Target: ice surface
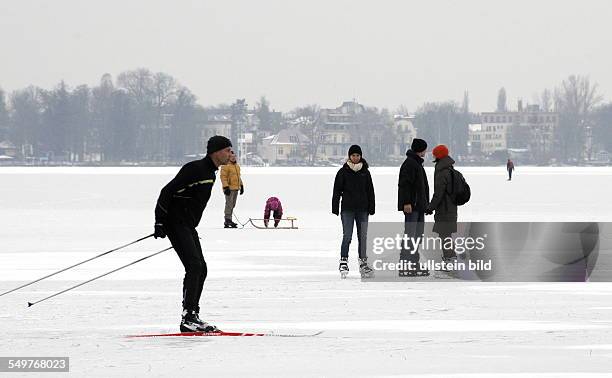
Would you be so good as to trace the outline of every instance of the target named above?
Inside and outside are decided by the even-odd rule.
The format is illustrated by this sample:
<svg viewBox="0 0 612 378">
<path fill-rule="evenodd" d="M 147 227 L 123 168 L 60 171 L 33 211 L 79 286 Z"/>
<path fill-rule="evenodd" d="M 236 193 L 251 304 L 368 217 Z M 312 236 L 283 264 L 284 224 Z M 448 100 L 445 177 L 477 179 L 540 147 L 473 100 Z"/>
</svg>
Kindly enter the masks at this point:
<svg viewBox="0 0 612 378">
<path fill-rule="evenodd" d="M 397 283 L 361 283 L 357 273 L 355 242 L 351 247 L 349 279 L 340 281 L 337 268 L 341 230 L 339 219 L 330 213 L 334 168 L 243 168 L 245 195 L 239 197 L 236 212 L 242 223 L 250 217 L 261 218 L 266 198 L 273 195 L 281 198 L 286 215 L 298 217 L 298 230 L 223 229 L 223 197 L 218 183 L 199 229 L 209 270 L 203 301 L 203 316 L 223 329 L 234 331 L 325 332 L 319 337 L 302 339 L 260 338 L 197 338 L 132 340 L 121 336 L 136 333 L 176 332 L 179 317 L 182 267 L 172 250 L 29 309 L 25 304 L 166 247 L 168 240 L 149 240 L 17 292 L 0 297 L 1 356 L 70 356 L 72 373 L 95 376 L 198 376 L 289 376 L 391 376 L 395 375 L 513 377 L 599 376 L 612 370 L 612 283 L 557 283 L 509 284 L 425 281 Z M 152 232 L 153 208 L 161 187 L 177 172 L 177 168 L 0 168 L 0 292 Z M 460 209 L 460 221 L 612 221 L 612 203 L 607 200 L 612 179 L 611 168 L 518 168 L 512 182 L 507 182 L 504 168 L 462 168 L 472 190 L 472 201 Z M 370 221 L 402 221 L 401 214 L 396 211 L 397 168 L 373 168 L 373 175 L 377 198 L 377 213 Z"/>
</svg>

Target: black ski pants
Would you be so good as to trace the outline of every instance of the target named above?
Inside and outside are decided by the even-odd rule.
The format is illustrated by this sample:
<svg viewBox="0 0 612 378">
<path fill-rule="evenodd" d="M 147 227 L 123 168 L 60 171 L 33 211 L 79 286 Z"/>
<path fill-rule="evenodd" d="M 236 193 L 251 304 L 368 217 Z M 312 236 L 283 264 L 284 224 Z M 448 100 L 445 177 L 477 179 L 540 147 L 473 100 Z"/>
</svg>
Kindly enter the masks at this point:
<svg viewBox="0 0 612 378">
<path fill-rule="evenodd" d="M 183 308 L 192 311 L 199 312 L 199 303 L 203 288 L 204 282 L 207 276 L 207 265 L 204 259 L 197 231 L 192 227 L 182 224 L 173 223 L 166 226 L 166 232 L 174 249 L 178 255 L 185 269 L 185 274 L 183 282 Z"/>
</svg>

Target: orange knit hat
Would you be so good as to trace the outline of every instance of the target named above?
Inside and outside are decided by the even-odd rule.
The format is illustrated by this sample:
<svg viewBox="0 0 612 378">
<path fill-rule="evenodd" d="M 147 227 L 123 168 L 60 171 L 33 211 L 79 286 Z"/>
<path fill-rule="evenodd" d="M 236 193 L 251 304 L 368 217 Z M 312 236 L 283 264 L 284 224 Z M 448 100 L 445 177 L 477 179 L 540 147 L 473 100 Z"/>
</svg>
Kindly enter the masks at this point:
<svg viewBox="0 0 612 378">
<path fill-rule="evenodd" d="M 432 154 L 436 159 L 437 160 L 439 160 L 449 155 L 449 152 L 448 147 L 442 144 L 437 146 L 433 149 Z"/>
</svg>

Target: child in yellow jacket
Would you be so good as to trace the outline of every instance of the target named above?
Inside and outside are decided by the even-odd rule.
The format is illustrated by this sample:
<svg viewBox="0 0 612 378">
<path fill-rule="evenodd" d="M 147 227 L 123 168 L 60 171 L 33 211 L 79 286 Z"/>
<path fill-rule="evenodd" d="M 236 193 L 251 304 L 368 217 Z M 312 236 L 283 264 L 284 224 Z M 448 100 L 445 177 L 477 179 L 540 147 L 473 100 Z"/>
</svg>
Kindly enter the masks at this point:
<svg viewBox="0 0 612 378">
<path fill-rule="evenodd" d="M 238 192 L 241 196 L 244 192 L 244 186 L 241 178 L 240 167 L 236 160 L 236 154 L 232 151 L 229 163 L 226 165 L 221 166 L 220 175 L 223 191 L 225 195 L 225 206 L 224 215 L 225 217 L 224 228 L 236 228 L 237 224 L 232 221 L 233 210 L 236 204 Z"/>
</svg>

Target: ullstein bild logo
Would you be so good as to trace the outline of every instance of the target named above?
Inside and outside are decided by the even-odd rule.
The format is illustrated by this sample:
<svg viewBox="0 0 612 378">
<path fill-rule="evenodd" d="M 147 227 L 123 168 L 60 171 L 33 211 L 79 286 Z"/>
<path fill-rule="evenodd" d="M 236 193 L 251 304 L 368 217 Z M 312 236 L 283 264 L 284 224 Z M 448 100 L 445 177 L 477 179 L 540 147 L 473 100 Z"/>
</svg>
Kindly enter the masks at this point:
<svg viewBox="0 0 612 378">
<path fill-rule="evenodd" d="M 373 222 L 369 224 L 366 250 L 369 263 L 375 274 L 363 281 L 405 281 L 412 278 L 428 279 L 473 280 L 506 282 L 510 281 L 529 282 L 549 281 L 556 282 L 612 281 L 612 223 L 580 222 L 482 222 L 439 224 L 425 223 L 421 234 L 415 235 L 415 224 Z"/>
</svg>

